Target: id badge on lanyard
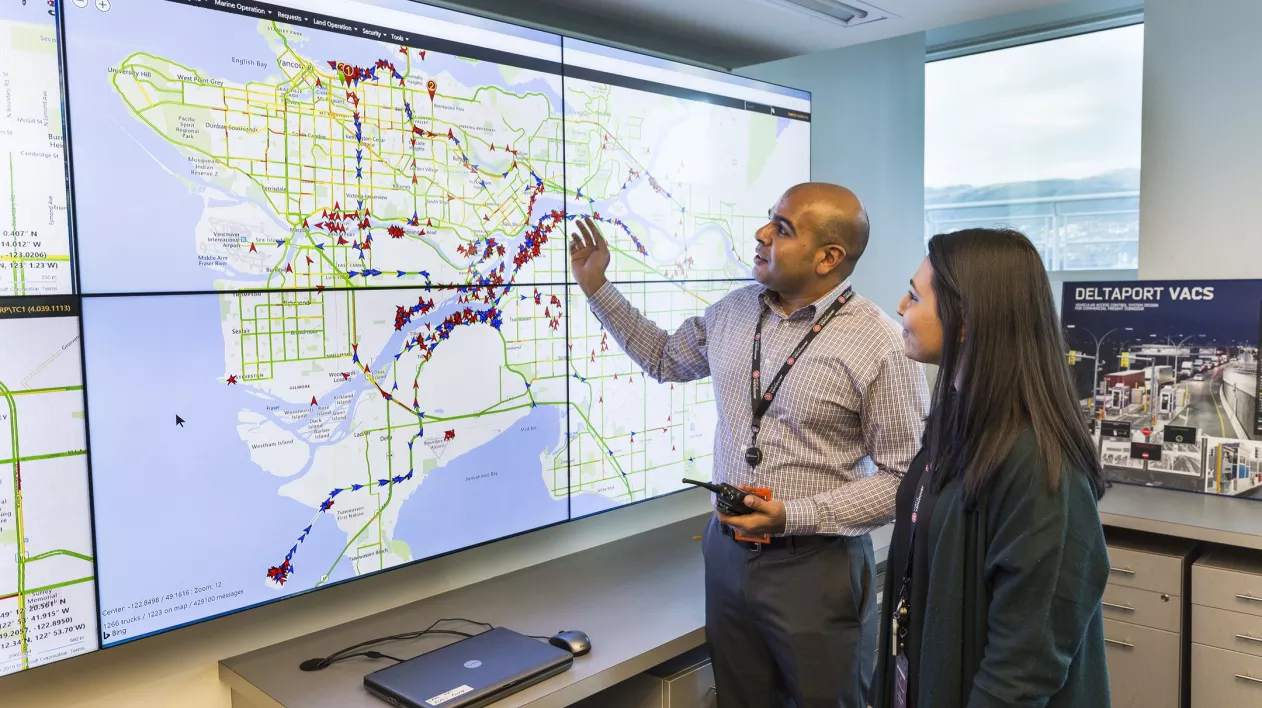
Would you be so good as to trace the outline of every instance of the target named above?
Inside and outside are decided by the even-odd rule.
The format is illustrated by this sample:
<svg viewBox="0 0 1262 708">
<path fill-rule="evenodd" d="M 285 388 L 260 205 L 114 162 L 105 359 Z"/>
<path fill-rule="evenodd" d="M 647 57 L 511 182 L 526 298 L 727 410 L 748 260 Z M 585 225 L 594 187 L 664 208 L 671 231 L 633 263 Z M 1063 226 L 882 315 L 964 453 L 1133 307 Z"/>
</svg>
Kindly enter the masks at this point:
<svg viewBox="0 0 1262 708">
<path fill-rule="evenodd" d="M 897 601 L 892 614 L 891 650 L 894 658 L 894 669 L 895 677 L 892 708 L 906 708 L 908 704 L 909 682 L 909 663 L 905 650 L 905 642 L 909 629 L 910 577 L 914 555 L 915 533 L 918 513 L 925 486 L 923 476 L 917 491 L 910 520 L 911 524 L 907 562 Z M 923 474 L 928 474 L 927 468 Z"/>
<path fill-rule="evenodd" d="M 905 643 L 910 627 L 910 614 L 909 607 L 911 590 L 910 581 L 914 556 L 916 530 L 919 510 L 925 488 L 925 477 L 931 473 L 927 465 L 917 489 L 910 518 L 911 525 L 906 565 L 896 604 L 892 613 L 890 646 L 894 660 L 894 669 L 895 677 L 892 708 L 906 708 L 908 704 L 909 682 L 909 662 L 907 657 Z"/>
</svg>

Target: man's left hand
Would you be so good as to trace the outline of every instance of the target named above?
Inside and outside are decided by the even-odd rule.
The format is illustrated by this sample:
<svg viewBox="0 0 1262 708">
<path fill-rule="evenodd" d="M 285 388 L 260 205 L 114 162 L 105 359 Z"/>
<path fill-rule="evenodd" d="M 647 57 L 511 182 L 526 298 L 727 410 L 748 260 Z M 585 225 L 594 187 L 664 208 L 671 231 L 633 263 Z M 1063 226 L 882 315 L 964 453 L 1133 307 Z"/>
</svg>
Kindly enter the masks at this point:
<svg viewBox="0 0 1262 708">
<path fill-rule="evenodd" d="M 742 531 L 744 535 L 753 536 L 765 534 L 778 534 L 784 532 L 786 525 L 786 508 L 784 503 L 776 499 L 766 500 L 753 495 L 747 495 L 744 500 L 744 504 L 751 509 L 751 513 L 734 516 L 728 516 L 720 513 L 719 518 L 721 522 Z"/>
</svg>

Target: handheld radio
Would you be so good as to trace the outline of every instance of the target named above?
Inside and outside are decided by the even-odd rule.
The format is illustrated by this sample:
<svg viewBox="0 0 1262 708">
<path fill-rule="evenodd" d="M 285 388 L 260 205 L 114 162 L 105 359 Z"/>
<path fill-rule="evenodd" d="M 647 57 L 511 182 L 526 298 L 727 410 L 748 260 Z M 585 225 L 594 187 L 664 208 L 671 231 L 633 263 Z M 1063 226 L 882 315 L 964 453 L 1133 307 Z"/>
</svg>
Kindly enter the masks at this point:
<svg viewBox="0 0 1262 708">
<path fill-rule="evenodd" d="M 745 497 L 753 493 L 730 484 L 715 484 L 684 478 L 682 482 L 702 487 L 716 494 L 716 505 L 723 514 L 733 516 L 751 513 L 751 509 L 744 504 Z"/>
</svg>

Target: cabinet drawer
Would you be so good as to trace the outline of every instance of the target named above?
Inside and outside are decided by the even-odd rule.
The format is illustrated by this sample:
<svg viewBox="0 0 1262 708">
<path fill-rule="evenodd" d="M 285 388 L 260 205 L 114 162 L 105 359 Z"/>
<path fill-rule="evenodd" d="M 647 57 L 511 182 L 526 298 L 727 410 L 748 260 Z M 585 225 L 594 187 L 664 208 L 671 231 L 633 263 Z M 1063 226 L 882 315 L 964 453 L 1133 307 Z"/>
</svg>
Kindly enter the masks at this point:
<svg viewBox="0 0 1262 708">
<path fill-rule="evenodd" d="M 1113 708 L 1178 708 L 1180 701 L 1180 634 L 1138 626 L 1106 619 L 1104 623 L 1111 701 Z"/>
<path fill-rule="evenodd" d="M 1177 633 L 1181 631 L 1181 616 L 1182 600 L 1180 596 L 1110 584 L 1106 586 L 1103 598 L 1103 613 L 1105 618 Z"/>
<path fill-rule="evenodd" d="M 680 707 L 715 708 L 717 701 L 712 665 L 708 663 L 679 675 L 666 683 L 666 701 L 664 705 L 670 708 Z"/>
<path fill-rule="evenodd" d="M 1182 595 L 1182 558 L 1178 556 L 1162 555 L 1112 546 L 1107 549 L 1110 565 L 1109 584 L 1175 595 Z"/>
<path fill-rule="evenodd" d="M 1262 617 L 1250 615 L 1197 605 L 1192 606 L 1192 641 L 1203 645 L 1262 657 Z"/>
<path fill-rule="evenodd" d="M 1258 616 L 1262 616 L 1262 575 L 1255 575 L 1227 569 L 1196 564 L 1192 571 L 1193 585 L 1192 597 L 1197 605 L 1200 605 Z"/>
<path fill-rule="evenodd" d="M 1191 662 L 1191 686 L 1192 708 L 1246 708 L 1262 706 L 1262 658 L 1193 643 Z"/>
</svg>

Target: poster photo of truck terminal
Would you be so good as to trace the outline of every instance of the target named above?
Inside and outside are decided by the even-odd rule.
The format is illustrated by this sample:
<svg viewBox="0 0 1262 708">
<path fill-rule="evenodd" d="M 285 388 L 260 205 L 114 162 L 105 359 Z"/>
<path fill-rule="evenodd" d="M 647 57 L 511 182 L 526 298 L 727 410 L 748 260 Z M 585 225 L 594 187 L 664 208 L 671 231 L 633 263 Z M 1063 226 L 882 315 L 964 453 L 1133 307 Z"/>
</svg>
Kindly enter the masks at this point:
<svg viewBox="0 0 1262 708">
<path fill-rule="evenodd" d="M 1108 477 L 1114 481 L 1262 499 L 1262 405 L 1258 404 L 1262 378 L 1258 362 L 1258 345 L 1262 335 L 1262 280 L 1211 280 L 1207 281 L 1137 281 L 1064 284 L 1062 314 L 1068 361 L 1074 376 L 1085 421 L 1097 439 Z"/>
</svg>

